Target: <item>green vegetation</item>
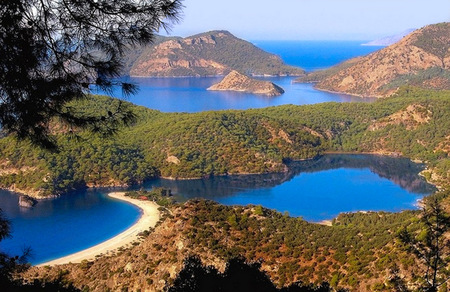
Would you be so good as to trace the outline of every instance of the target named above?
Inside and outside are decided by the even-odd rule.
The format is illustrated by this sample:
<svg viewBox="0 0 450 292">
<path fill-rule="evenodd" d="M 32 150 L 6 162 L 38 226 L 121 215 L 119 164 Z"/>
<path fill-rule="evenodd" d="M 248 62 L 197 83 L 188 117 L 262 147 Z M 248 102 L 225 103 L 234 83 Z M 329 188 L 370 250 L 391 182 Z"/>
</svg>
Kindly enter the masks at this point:
<svg viewBox="0 0 450 292">
<path fill-rule="evenodd" d="M 172 196 L 171 190 L 160 187 L 156 188 L 154 188 L 149 191 L 142 190 L 138 191 L 134 191 L 126 192 L 126 194 L 124 195 L 134 198 L 144 200 L 150 200 L 155 202 L 159 205 L 163 207 L 167 207 L 171 206 L 176 203 L 176 201 Z"/>
<path fill-rule="evenodd" d="M 285 161 L 312 158 L 327 151 L 350 152 L 376 152 L 400 154 L 410 158 L 426 161 L 435 179 L 440 177 L 443 183 L 448 182 L 450 167 L 450 160 L 448 156 L 448 141 L 450 125 L 450 92 L 425 90 L 408 87 L 401 90 L 396 97 L 371 103 L 330 103 L 302 106 L 289 105 L 243 111 L 233 110 L 190 114 L 184 113 L 165 113 L 134 106 L 137 121 L 133 126 L 123 129 L 111 139 L 106 139 L 87 132 L 74 130 L 72 134 L 56 123 L 54 129 L 58 134 L 59 153 L 51 153 L 24 143 L 16 142 L 12 136 L 0 139 L 1 170 L 0 185 L 6 189 L 14 185 L 18 189 L 39 191 L 43 194 L 61 193 L 85 186 L 102 186 L 139 184 L 148 179 L 158 176 L 183 178 L 242 173 L 264 173 L 285 171 Z M 117 100 L 97 96 L 76 105 L 76 110 L 103 114 L 98 104 L 114 106 Z"/>
<path fill-rule="evenodd" d="M 398 76 L 387 84 L 381 87 L 380 90 L 386 90 L 395 89 L 404 85 L 405 84 L 409 84 L 413 86 L 419 86 L 423 88 L 438 89 L 444 89 L 449 88 L 450 78 L 450 71 L 439 67 L 433 67 L 425 70 L 420 70 L 416 72 L 408 74 L 400 75 Z M 429 82 L 432 82 L 432 86 L 430 86 Z"/>
<path fill-rule="evenodd" d="M 201 200 L 191 201 L 180 207 L 185 209 L 182 215 L 175 214 L 175 219 L 186 223 L 182 233 L 197 250 L 206 250 L 220 258 L 227 260 L 243 255 L 248 261 L 262 260 L 262 267 L 279 287 L 285 286 L 297 281 L 319 284 L 327 280 L 334 288 L 343 287 L 358 288 L 361 283 L 370 279 L 384 278 L 395 263 L 404 271 L 413 272 L 418 270 L 413 258 L 395 244 L 396 234 L 407 226 L 408 230 L 415 231 L 420 227 L 416 218 L 419 212 L 413 211 L 398 213 L 379 212 L 340 214 L 333 222 L 333 227 L 309 223 L 299 218 L 293 218 L 265 208 L 264 215 L 255 215 L 255 207 L 235 207 L 223 206 L 210 201 Z"/>
<path fill-rule="evenodd" d="M 450 23 L 446 22 L 447 23 L 440 23 L 433 25 L 428 26 L 423 29 L 422 33 L 417 36 L 417 38 L 413 44 L 418 47 L 441 58 L 444 63 L 443 59 L 449 56 L 449 51 L 448 34 L 450 26 Z"/>
</svg>

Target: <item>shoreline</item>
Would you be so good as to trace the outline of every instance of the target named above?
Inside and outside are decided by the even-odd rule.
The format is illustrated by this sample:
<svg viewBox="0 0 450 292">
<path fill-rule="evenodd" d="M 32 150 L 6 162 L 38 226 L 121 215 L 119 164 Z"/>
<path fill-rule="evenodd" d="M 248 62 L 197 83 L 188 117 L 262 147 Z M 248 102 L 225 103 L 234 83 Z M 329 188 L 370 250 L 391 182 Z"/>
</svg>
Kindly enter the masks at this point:
<svg viewBox="0 0 450 292">
<path fill-rule="evenodd" d="M 154 227 L 160 218 L 160 213 L 158 210 L 159 206 L 155 202 L 149 201 L 143 201 L 125 196 L 125 192 L 113 192 L 108 194 L 109 197 L 128 202 L 138 207 L 141 212 L 141 216 L 134 224 L 124 231 L 111 238 L 91 247 L 69 255 L 52 260 L 36 265 L 37 267 L 59 265 L 71 263 L 79 263 L 85 260 L 94 260 L 97 256 L 107 254 L 132 243 L 139 239 L 138 234 L 149 229 L 150 227 Z"/>
</svg>

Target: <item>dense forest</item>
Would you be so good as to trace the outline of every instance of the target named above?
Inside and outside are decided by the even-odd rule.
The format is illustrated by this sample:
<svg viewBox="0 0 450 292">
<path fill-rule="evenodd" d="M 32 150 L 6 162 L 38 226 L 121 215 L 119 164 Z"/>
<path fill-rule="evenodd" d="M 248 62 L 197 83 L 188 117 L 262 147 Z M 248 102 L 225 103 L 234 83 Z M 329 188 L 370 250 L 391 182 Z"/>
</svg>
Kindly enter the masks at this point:
<svg viewBox="0 0 450 292">
<path fill-rule="evenodd" d="M 288 105 L 243 111 L 233 110 L 196 113 L 163 113 L 129 104 L 133 109 L 137 117 L 135 125 L 120 130 L 114 137 L 107 138 L 74 129 L 67 129 L 55 120 L 54 128 L 61 149 L 57 152 L 51 152 L 37 148 L 25 142 L 19 142 L 12 136 L 0 138 L 0 187 L 18 190 L 42 195 L 59 194 L 78 188 L 89 186 L 121 186 L 141 183 L 148 179 L 159 176 L 177 178 L 203 177 L 213 175 L 283 172 L 287 170 L 286 163 L 290 161 L 312 158 L 327 152 L 364 152 L 405 156 L 426 162 L 429 168 L 425 174 L 428 179 L 440 184 L 448 182 L 450 167 L 449 151 L 450 107 L 450 91 L 433 91 L 408 87 L 403 89 L 394 97 L 371 103 L 329 103 L 300 106 Z M 119 100 L 93 95 L 90 99 L 73 105 L 80 111 L 102 113 Z"/>
</svg>

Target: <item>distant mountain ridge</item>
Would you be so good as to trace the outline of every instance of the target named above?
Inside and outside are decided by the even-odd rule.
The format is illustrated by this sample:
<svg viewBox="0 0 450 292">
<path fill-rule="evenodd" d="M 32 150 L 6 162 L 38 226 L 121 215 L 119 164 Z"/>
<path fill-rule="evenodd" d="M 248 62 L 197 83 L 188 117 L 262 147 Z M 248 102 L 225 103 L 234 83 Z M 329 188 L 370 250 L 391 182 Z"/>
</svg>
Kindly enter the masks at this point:
<svg viewBox="0 0 450 292">
<path fill-rule="evenodd" d="M 393 35 L 388 36 L 378 39 L 362 44 L 365 46 L 388 46 L 394 44 L 399 41 L 404 37 L 416 30 L 417 29 L 409 29 L 400 33 Z"/>
<path fill-rule="evenodd" d="M 280 57 L 266 52 L 250 43 L 234 36 L 227 31 L 212 31 L 184 38 L 176 37 L 169 38 L 158 37 L 153 45 L 143 48 L 138 48 L 127 54 L 124 59 L 126 75 L 152 77 L 175 77 L 188 76 L 192 77 L 225 75 L 234 70 L 250 76 L 260 76 L 264 75 L 277 76 L 302 76 L 305 70 L 284 64 Z"/>
<path fill-rule="evenodd" d="M 379 97 L 389 96 L 397 91 L 400 86 L 411 85 L 429 89 L 450 89 L 450 23 L 440 23 L 427 26 L 410 34 L 397 43 L 365 56 L 352 59 L 329 69 L 312 73 L 303 78 L 297 79 L 297 82 L 317 82 L 316 88 L 324 90 L 362 96 Z"/>
</svg>

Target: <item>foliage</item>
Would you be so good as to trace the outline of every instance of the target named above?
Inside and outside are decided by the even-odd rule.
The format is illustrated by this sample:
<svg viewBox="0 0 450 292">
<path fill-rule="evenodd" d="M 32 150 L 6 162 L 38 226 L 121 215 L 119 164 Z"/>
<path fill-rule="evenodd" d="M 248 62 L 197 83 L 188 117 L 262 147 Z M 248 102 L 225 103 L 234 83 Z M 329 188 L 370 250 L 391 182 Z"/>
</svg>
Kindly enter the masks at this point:
<svg viewBox="0 0 450 292">
<path fill-rule="evenodd" d="M 148 179 L 158 176 L 181 178 L 201 177 L 213 175 L 280 172 L 285 170 L 287 161 L 311 158 L 328 151 L 351 152 L 376 152 L 391 153 L 425 161 L 443 181 L 447 181 L 450 173 L 450 160 L 445 148 L 450 126 L 450 93 L 446 91 L 437 92 L 411 88 L 403 88 L 396 97 L 371 103 L 330 103 L 302 106 L 288 105 L 243 111 L 234 110 L 188 114 L 184 113 L 165 113 L 133 106 L 138 119 L 131 127 L 122 129 L 112 140 L 83 131 L 77 131 L 78 140 L 66 134 L 67 130 L 56 122 L 53 127 L 60 147 L 60 153 L 50 153 L 23 142 L 17 142 L 11 137 L 0 138 L 1 165 L 4 171 L 0 178 L 0 187 L 8 188 L 15 184 L 17 189 L 38 191 L 49 194 L 60 193 L 85 186 L 105 186 L 138 184 Z M 101 114 L 118 105 L 118 100 L 96 96 L 75 104 L 73 108 L 88 115 L 97 112 Z M 406 111 L 411 106 L 417 115 L 423 115 L 426 122 L 418 122 L 410 118 L 402 119 L 392 117 Z"/>
<path fill-rule="evenodd" d="M 422 33 L 417 36 L 417 38 L 413 44 L 418 47 L 428 52 L 437 56 L 443 60 L 449 56 L 449 51 L 450 45 L 448 41 L 448 34 L 450 27 L 450 23 L 446 22 L 428 26 L 422 29 Z"/>
<path fill-rule="evenodd" d="M 172 286 L 168 287 L 167 292 L 174 292 L 181 291 L 185 292 L 218 291 L 230 292 L 251 291 L 257 288 L 258 291 L 267 292 L 271 291 L 302 292 L 314 292 L 312 291 L 323 292 L 332 291 L 327 283 L 323 283 L 319 286 L 315 287 L 312 285 L 303 285 L 300 283 L 295 283 L 288 287 L 277 289 L 268 276 L 264 272 L 260 270 L 260 264 L 256 262 L 252 263 L 246 262 L 244 258 L 239 257 L 230 259 L 227 263 L 224 272 L 220 273 L 214 266 L 204 266 L 201 262 L 200 258 L 196 256 L 190 256 L 184 260 L 184 267 L 179 273 Z"/>
<path fill-rule="evenodd" d="M 404 85 L 404 84 L 408 84 L 414 86 L 425 88 L 444 89 L 448 89 L 450 80 L 450 70 L 439 67 L 432 67 L 424 70 L 420 70 L 416 72 L 407 74 L 399 75 L 388 83 L 380 88 L 383 92 L 383 90 L 395 89 Z M 434 79 L 442 79 L 441 85 L 433 84 L 432 88 L 426 84 Z"/>
<path fill-rule="evenodd" d="M 178 219 L 189 223 L 184 227 L 183 234 L 197 250 L 205 249 L 219 257 L 227 260 L 237 256 L 243 256 L 249 261 L 262 260 L 262 266 L 278 286 L 286 286 L 297 281 L 319 284 L 326 280 L 335 287 L 351 287 L 355 290 L 365 278 L 382 278 L 393 264 L 397 263 L 404 270 L 413 271 L 416 264 L 401 250 L 394 247 L 395 234 L 405 226 L 415 231 L 419 226 L 415 219 L 417 212 L 388 213 L 378 212 L 341 214 L 333 222 L 333 227 L 309 223 L 299 218 L 293 218 L 268 209 L 263 208 L 264 216 L 254 215 L 253 207 L 230 207 L 203 200 L 190 201 L 185 204 L 186 214 Z"/>
<path fill-rule="evenodd" d="M 2 58 L 0 69 L 0 122 L 2 129 L 15 134 L 22 139 L 29 138 L 33 143 L 50 148 L 57 147 L 49 134 L 49 124 L 53 118 L 57 117 L 69 125 L 87 128 L 109 134 L 117 129 L 123 123 L 130 123 L 133 117 L 132 113 L 120 105 L 103 116 L 88 116 L 80 115 L 67 105 L 71 101 L 85 98 L 92 84 L 108 92 L 114 84 L 120 85 L 125 95 L 133 93 L 136 88 L 131 84 L 120 82 L 112 82 L 110 78 L 117 77 L 121 68 L 121 58 L 127 47 L 136 44 L 145 44 L 151 42 L 155 32 L 161 27 L 167 27 L 166 20 L 177 20 L 177 14 L 181 4 L 178 0 L 154 0 L 138 1 L 122 0 L 113 2 L 104 0 L 74 1 L 38 1 L 12 0 L 3 2 L 0 8 L 0 54 Z"/>
<path fill-rule="evenodd" d="M 421 215 L 420 220 L 423 225 L 419 234 L 413 234 L 404 228 L 399 234 L 399 238 L 407 247 L 410 252 L 415 255 L 424 266 L 423 278 L 424 282 L 422 289 L 425 291 L 438 291 L 438 288 L 446 283 L 450 278 L 450 241 L 447 236 L 450 229 L 450 218 L 443 208 L 440 202 L 436 196 L 429 196 L 426 201 Z"/>
<path fill-rule="evenodd" d="M 156 188 L 154 188 L 149 191 L 142 190 L 138 191 L 134 191 L 126 192 L 126 194 L 125 195 L 133 198 L 140 199 L 150 200 L 155 202 L 159 205 L 164 207 L 168 207 L 171 206 L 176 203 L 176 201 L 172 196 L 171 190 L 160 187 Z"/>
</svg>

